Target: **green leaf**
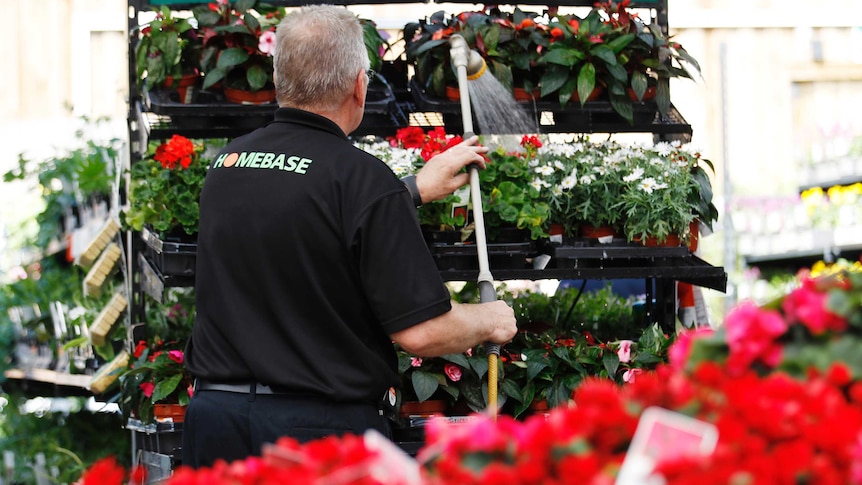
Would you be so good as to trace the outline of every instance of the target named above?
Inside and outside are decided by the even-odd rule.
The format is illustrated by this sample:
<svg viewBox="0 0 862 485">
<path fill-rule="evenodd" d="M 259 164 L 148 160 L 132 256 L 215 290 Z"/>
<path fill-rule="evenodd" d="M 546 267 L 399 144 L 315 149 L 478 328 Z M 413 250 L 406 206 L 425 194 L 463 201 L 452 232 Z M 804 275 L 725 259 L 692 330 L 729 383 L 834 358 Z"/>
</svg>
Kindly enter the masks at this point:
<svg viewBox="0 0 862 485">
<path fill-rule="evenodd" d="M 439 382 L 433 374 L 423 371 L 417 370 L 412 373 L 411 378 L 414 390 L 419 401 L 421 402 L 426 400 L 432 396 L 439 386 Z"/>
<path fill-rule="evenodd" d="M 547 66 L 547 67 L 541 79 L 541 96 L 543 97 L 551 94 L 560 89 L 566 82 L 569 77 L 569 69 L 559 65 L 552 65 Z"/>
<path fill-rule="evenodd" d="M 584 58 L 582 53 L 568 49 L 553 49 L 543 55 L 541 59 L 543 63 L 560 65 L 566 67 L 571 67 Z"/>
<path fill-rule="evenodd" d="M 259 65 L 252 65 L 247 71 L 246 76 L 249 86 L 252 91 L 256 91 L 262 89 L 266 85 L 268 81 L 271 81 L 264 68 Z"/>
<path fill-rule="evenodd" d="M 241 64 L 245 62 L 249 59 L 249 54 L 245 49 L 239 48 L 229 48 L 224 50 L 219 54 L 216 66 L 218 68 L 230 68 Z"/>
<path fill-rule="evenodd" d="M 180 382 L 183 378 L 183 374 L 178 374 L 166 379 L 162 380 L 157 383 L 153 391 L 151 398 L 152 403 L 156 403 L 168 397 L 171 393 L 175 391 Z"/>
<path fill-rule="evenodd" d="M 641 101 L 648 87 L 648 81 L 647 77 L 644 73 L 639 71 L 634 71 L 631 76 L 630 86 L 638 100 Z"/>
<path fill-rule="evenodd" d="M 605 369 L 610 377 L 615 376 L 617 371 L 619 367 L 620 362 L 619 358 L 617 354 L 613 352 L 605 352 L 602 358 L 602 362 Z"/>
<path fill-rule="evenodd" d="M 591 62 L 587 62 L 580 70 L 577 81 L 577 90 L 581 105 L 582 107 L 595 88 L 596 84 L 595 80 L 596 72 L 595 66 Z"/>
</svg>

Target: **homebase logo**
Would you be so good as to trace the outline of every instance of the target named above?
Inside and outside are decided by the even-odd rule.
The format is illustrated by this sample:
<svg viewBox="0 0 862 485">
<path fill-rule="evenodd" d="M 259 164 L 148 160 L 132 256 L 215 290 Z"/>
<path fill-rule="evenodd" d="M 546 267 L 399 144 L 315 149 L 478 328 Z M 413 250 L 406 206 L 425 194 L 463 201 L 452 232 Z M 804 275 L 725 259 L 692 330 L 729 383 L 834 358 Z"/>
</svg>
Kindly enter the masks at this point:
<svg viewBox="0 0 862 485">
<path fill-rule="evenodd" d="M 298 156 L 288 156 L 284 154 L 278 154 L 267 152 L 243 152 L 239 153 L 234 152 L 220 154 L 215 161 L 212 168 L 227 167 L 241 167 L 261 169 L 274 169 L 287 171 L 302 174 L 306 173 L 313 160 Z"/>
</svg>

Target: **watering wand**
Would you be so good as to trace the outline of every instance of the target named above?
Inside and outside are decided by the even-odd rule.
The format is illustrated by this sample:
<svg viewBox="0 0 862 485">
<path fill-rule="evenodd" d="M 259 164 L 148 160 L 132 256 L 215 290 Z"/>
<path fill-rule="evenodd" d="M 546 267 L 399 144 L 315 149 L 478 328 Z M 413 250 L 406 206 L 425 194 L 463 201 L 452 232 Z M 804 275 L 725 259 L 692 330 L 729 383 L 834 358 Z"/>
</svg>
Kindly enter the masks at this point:
<svg viewBox="0 0 862 485">
<path fill-rule="evenodd" d="M 460 100 L 464 133 L 464 139 L 473 136 L 472 115 L 467 81 L 476 79 L 483 75 L 487 68 L 484 59 L 475 51 L 470 49 L 462 36 L 455 34 L 450 39 L 450 51 L 451 61 L 457 75 L 460 94 Z M 496 301 L 496 293 L 493 286 L 493 278 L 489 269 L 488 254 L 478 170 L 478 166 L 472 165 L 469 167 L 471 198 L 473 209 L 479 267 L 478 284 L 481 303 Z M 497 402 L 498 360 L 500 353 L 500 344 L 484 343 L 485 349 L 488 359 L 488 408 L 495 419 L 497 412 Z"/>
</svg>

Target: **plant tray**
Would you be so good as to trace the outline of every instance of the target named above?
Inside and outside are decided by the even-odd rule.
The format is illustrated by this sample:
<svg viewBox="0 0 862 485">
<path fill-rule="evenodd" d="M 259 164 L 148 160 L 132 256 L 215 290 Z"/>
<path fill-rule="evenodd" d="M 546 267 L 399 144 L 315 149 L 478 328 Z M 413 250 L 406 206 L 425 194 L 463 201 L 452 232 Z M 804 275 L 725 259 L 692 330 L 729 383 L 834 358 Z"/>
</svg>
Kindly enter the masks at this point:
<svg viewBox="0 0 862 485">
<path fill-rule="evenodd" d="M 666 120 L 659 116 L 657 104 L 653 101 L 636 102 L 632 103 L 633 115 L 633 123 L 628 123 L 614 110 L 610 102 L 605 100 L 588 101 L 582 106 L 577 102 L 571 102 L 562 108 L 558 102 L 547 100 L 536 101 L 516 101 L 517 105 L 527 113 L 530 117 L 541 121 L 540 128 L 543 132 L 585 133 L 626 131 L 635 132 L 647 129 L 652 132 L 691 134 L 691 128 L 673 108 Z M 436 112 L 442 115 L 447 132 L 463 132 L 462 126 L 460 102 L 429 95 L 414 77 L 409 83 L 416 110 L 420 112 Z M 480 134 L 480 129 L 476 126 L 476 132 Z"/>
<path fill-rule="evenodd" d="M 552 257 L 550 267 L 555 268 L 591 268 L 620 266 L 618 267 L 633 266 L 643 262 L 651 264 L 671 259 L 678 259 L 692 255 L 686 246 L 666 247 L 647 247 L 635 244 L 629 244 L 621 239 L 616 239 L 608 244 L 600 244 L 593 240 L 574 241 L 563 245 L 546 245 L 542 251 Z"/>
<path fill-rule="evenodd" d="M 469 244 L 457 243 L 453 244 L 433 243 L 428 246 L 438 268 L 443 271 L 452 270 L 478 270 L 478 252 L 476 244 Z M 532 267 L 527 260 L 536 253 L 535 246 L 532 242 L 524 242 L 520 243 L 487 243 L 489 266 L 493 269 L 522 269 Z"/>
<path fill-rule="evenodd" d="M 145 451 L 166 455 L 177 458 L 181 458 L 182 440 L 182 423 L 154 423 L 146 425 L 140 421 L 135 419 L 129 419 L 125 428 L 133 431 L 136 445 L 138 449 Z"/>
<path fill-rule="evenodd" d="M 141 237 L 146 246 L 146 255 L 162 276 L 170 276 L 193 277 L 195 272 L 197 245 L 196 237 L 188 236 L 175 238 L 167 237 L 163 239 L 149 229 L 144 228 L 141 233 Z"/>
<path fill-rule="evenodd" d="M 276 102 L 260 105 L 246 105 L 228 102 L 221 93 L 199 90 L 194 93 L 190 103 L 181 103 L 178 94 L 172 90 L 148 90 L 145 95 L 145 105 L 147 110 L 158 115 L 170 117 L 173 124 L 179 127 L 194 128 L 240 127 L 244 129 L 254 129 L 270 122 L 277 107 Z M 388 85 L 375 84 L 369 88 L 364 111 L 369 115 L 390 115 L 390 105 L 395 102 L 395 95 Z"/>
</svg>

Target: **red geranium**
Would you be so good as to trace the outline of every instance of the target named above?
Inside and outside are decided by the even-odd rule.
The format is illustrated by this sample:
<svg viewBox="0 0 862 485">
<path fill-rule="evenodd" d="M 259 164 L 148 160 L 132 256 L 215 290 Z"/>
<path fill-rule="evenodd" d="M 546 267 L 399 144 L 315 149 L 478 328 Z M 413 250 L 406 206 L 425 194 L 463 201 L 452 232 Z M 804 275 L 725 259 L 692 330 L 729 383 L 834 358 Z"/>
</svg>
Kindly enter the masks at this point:
<svg viewBox="0 0 862 485">
<path fill-rule="evenodd" d="M 187 138 L 180 135 L 173 135 L 169 141 L 157 147 L 154 157 L 155 160 L 160 162 L 165 169 L 174 169 L 179 166 L 183 169 L 187 169 L 191 164 L 195 149 L 194 144 Z"/>
</svg>

